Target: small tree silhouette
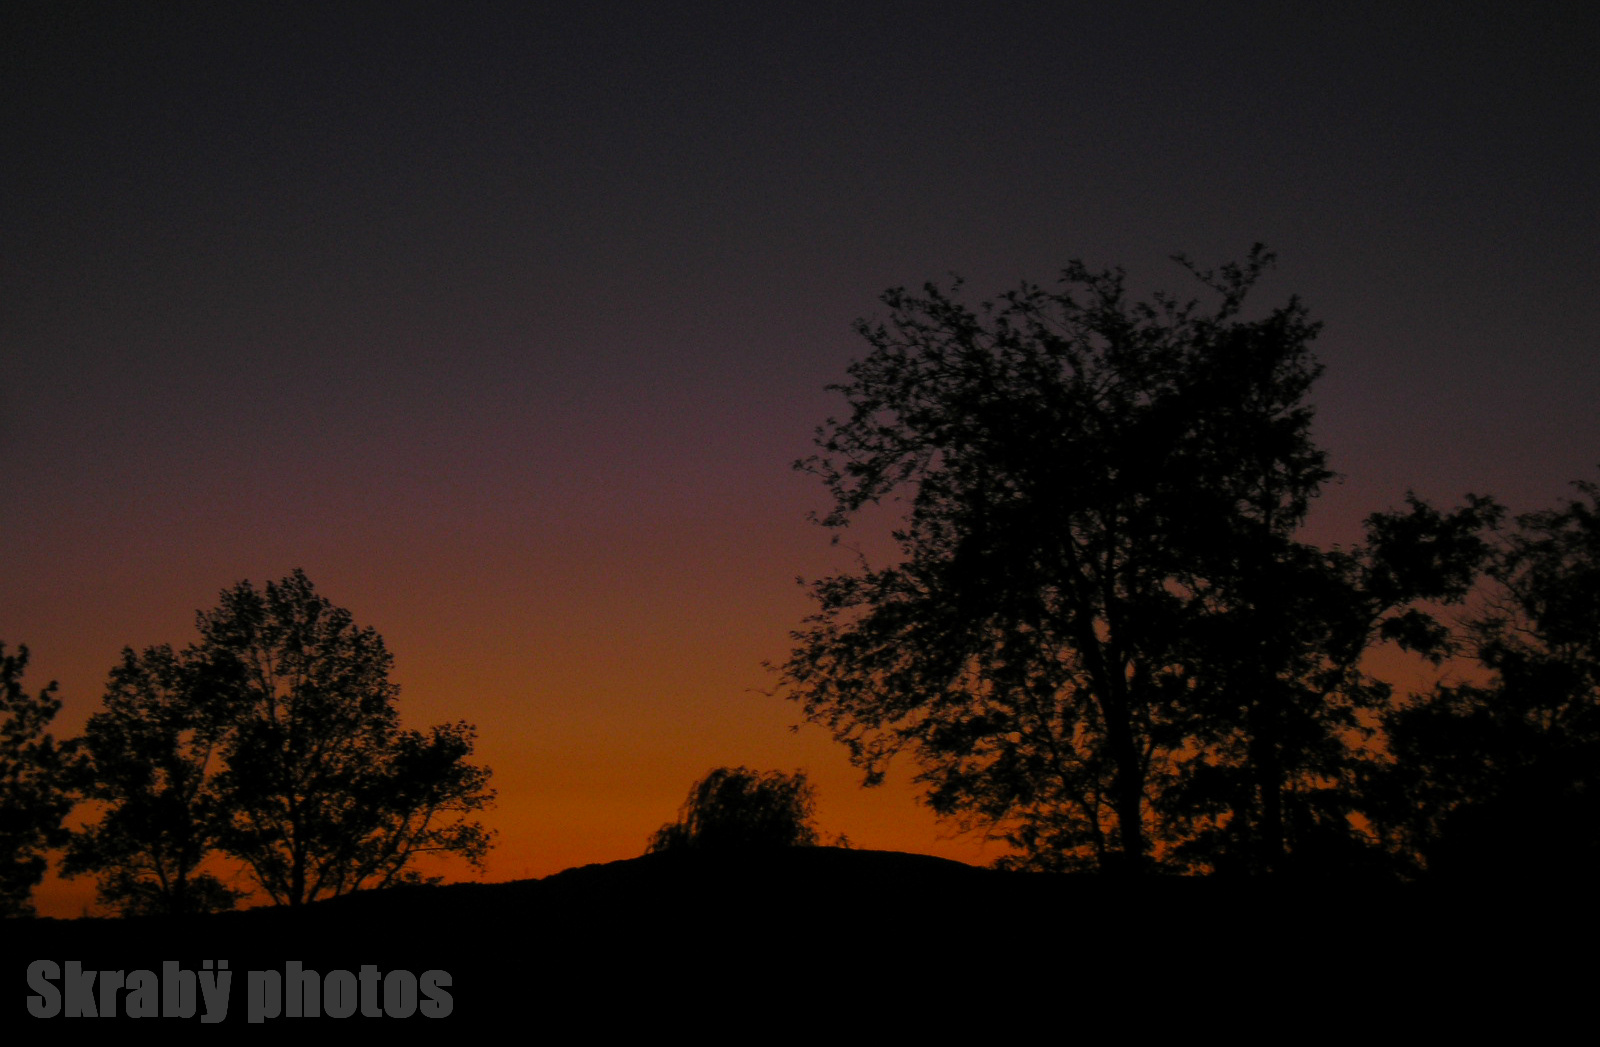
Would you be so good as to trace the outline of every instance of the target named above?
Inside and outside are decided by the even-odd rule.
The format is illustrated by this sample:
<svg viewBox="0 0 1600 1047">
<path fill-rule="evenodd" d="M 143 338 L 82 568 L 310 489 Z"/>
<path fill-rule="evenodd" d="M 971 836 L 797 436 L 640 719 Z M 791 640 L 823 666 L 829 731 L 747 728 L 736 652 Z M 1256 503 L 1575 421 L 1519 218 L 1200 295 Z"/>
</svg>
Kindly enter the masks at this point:
<svg viewBox="0 0 1600 1047">
<path fill-rule="evenodd" d="M 204 656 L 237 667 L 239 711 L 226 745 L 219 786 L 230 816 L 222 848 L 247 864 L 255 880 L 277 904 L 297 905 L 362 889 L 423 880 L 411 865 L 422 854 L 455 855 L 479 867 L 494 835 L 472 816 L 493 802 L 489 769 L 470 764 L 476 730 L 465 722 L 437 725 L 424 732 L 400 729 L 397 686 L 388 679 L 393 660 L 376 630 L 356 626 L 350 614 L 318 593 L 302 570 L 259 590 L 246 581 L 223 593 L 218 609 L 197 616 Z"/>
<path fill-rule="evenodd" d="M 715 849 L 814 846 L 821 842 L 814 823 L 815 792 L 802 770 L 790 775 L 775 771 L 758 772 L 742 767 L 715 769 L 693 786 L 676 822 L 664 824 L 651 838 L 646 853 L 698 848 Z"/>
<path fill-rule="evenodd" d="M 1384 781 L 1378 783 L 1376 819 L 1401 849 L 1417 857 L 1428 872 L 1449 877 L 1588 877 L 1600 860 L 1600 482 L 1575 481 L 1581 496 L 1547 510 L 1521 514 L 1492 559 L 1482 613 L 1465 622 L 1465 640 L 1489 676 L 1487 681 L 1440 685 L 1389 712 L 1384 722 L 1393 759 Z"/>
<path fill-rule="evenodd" d="M 0 917 L 33 914 L 30 895 L 46 871 L 45 851 L 64 840 L 63 820 L 73 804 L 64 774 L 71 755 L 71 745 L 58 745 L 46 729 L 60 708 L 53 681 L 33 696 L 23 690 L 22 679 L 30 656 L 26 646 L 19 646 L 14 654 L 8 654 L 0 643 Z"/>
<path fill-rule="evenodd" d="M 415 859 L 424 854 L 454 855 L 479 866 L 495 835 L 473 816 L 493 802 L 489 769 L 470 763 L 476 731 L 464 721 L 417 731 L 400 727 L 399 688 L 388 679 L 393 661 L 380 635 L 319 594 L 301 570 L 259 589 L 246 580 L 224 592 L 218 608 L 198 615 L 200 642 L 175 653 L 169 646 L 125 653 L 123 664 L 112 672 L 105 708 L 88 722 L 85 794 L 107 806 L 100 823 L 76 834 L 66 871 L 101 873 L 101 898 L 126 913 L 206 911 L 231 905 L 234 892 L 198 868 L 212 850 L 236 857 L 275 904 L 296 906 L 362 889 L 437 879 L 415 871 Z"/>
<path fill-rule="evenodd" d="M 99 873 L 99 900 L 124 914 L 191 914 L 232 908 L 241 894 L 201 867 L 218 848 L 229 815 L 216 782 L 221 753 L 238 714 L 235 678 L 195 652 L 161 645 L 138 654 L 125 647 L 121 663 L 111 671 L 102 711 L 89 718 L 82 741 L 82 759 L 78 769 L 84 798 L 106 805 L 99 822 L 74 832 L 62 867 L 66 876 Z"/>
</svg>

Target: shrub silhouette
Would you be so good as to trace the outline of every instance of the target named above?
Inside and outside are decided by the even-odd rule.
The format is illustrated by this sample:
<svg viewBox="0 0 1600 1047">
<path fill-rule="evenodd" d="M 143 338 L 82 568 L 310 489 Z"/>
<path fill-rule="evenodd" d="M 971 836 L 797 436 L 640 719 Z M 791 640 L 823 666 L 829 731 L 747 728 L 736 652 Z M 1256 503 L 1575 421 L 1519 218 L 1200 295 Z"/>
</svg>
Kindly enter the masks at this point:
<svg viewBox="0 0 1600 1047">
<path fill-rule="evenodd" d="M 693 786 L 676 822 L 666 823 L 651 838 L 646 853 L 682 850 L 814 846 L 820 842 L 814 822 L 815 792 L 802 770 L 790 775 L 775 771 L 758 772 L 742 767 L 715 769 Z"/>
</svg>

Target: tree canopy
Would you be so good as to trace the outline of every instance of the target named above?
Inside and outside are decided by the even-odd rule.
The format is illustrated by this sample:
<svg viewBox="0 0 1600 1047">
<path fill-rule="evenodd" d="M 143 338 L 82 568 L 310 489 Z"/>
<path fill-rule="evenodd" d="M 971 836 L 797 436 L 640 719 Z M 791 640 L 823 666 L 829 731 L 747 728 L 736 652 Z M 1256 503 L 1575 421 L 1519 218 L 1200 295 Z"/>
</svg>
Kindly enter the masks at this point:
<svg viewBox="0 0 1600 1047">
<path fill-rule="evenodd" d="M 376 630 L 356 626 L 349 612 L 330 603 L 299 570 L 260 589 L 246 581 L 224 592 L 217 609 L 197 615 L 200 641 L 180 652 L 158 647 L 137 656 L 129 650 L 111 678 L 104 712 L 91 719 L 88 732 L 93 796 L 108 805 L 100 824 L 85 830 L 73 848 L 71 869 L 102 872 L 102 896 L 124 910 L 190 911 L 225 906 L 233 893 L 196 868 L 214 848 L 243 862 L 251 877 L 277 904 L 298 905 L 364 888 L 419 880 L 414 860 L 425 854 L 449 854 L 480 864 L 493 835 L 472 815 L 492 802 L 488 769 L 470 764 L 475 731 L 463 722 L 418 731 L 400 727 L 397 686 L 389 680 L 392 659 Z"/>
<path fill-rule="evenodd" d="M 1366 548 L 1326 554 L 1295 540 L 1311 501 L 1332 474 L 1312 437 L 1308 392 L 1321 371 L 1308 348 L 1319 330 L 1297 298 L 1249 320 L 1245 303 L 1272 257 L 1258 246 L 1244 262 L 1207 272 L 1180 258 L 1211 304 L 1166 294 L 1131 301 L 1123 272 L 1071 264 L 1054 291 L 1031 284 L 972 308 L 956 288 L 886 292 L 889 320 L 856 325 L 871 347 L 839 387 L 851 410 L 817 430 L 818 454 L 795 464 L 824 480 L 834 504 L 819 522 L 843 529 L 889 499 L 905 498 L 896 562 L 827 577 L 810 585 L 816 604 L 781 671 L 783 692 L 845 744 L 873 784 L 896 753 L 910 752 L 932 808 L 1011 842 L 1020 866 L 1139 871 L 1160 860 L 1185 868 L 1278 868 L 1294 846 L 1358 845 L 1349 758 L 1386 692 L 1356 671 L 1361 651 L 1377 637 L 1425 646 L 1439 627 L 1413 600 L 1459 598 L 1472 569 L 1472 531 L 1484 521 L 1482 505 L 1443 515 L 1422 504 L 1372 520 Z"/>
<path fill-rule="evenodd" d="M 1426 870 L 1451 878 L 1493 877 L 1516 878 L 1587 875 L 1600 859 L 1600 483 L 1575 482 L 1580 496 L 1552 509 L 1520 514 L 1489 562 L 1489 584 L 1478 609 L 1465 622 L 1467 641 L 1488 679 L 1443 684 L 1392 709 L 1384 719 L 1393 760 L 1375 792 L 1377 818 L 1403 852 L 1414 855 Z"/>
<path fill-rule="evenodd" d="M 200 867 L 218 850 L 229 814 L 217 778 L 238 711 L 236 679 L 192 650 L 177 651 L 164 644 L 138 653 L 124 648 L 121 662 L 110 674 L 102 710 L 89 718 L 82 741 L 83 757 L 78 774 L 84 798 L 106 807 L 99 821 L 74 834 L 63 868 L 68 875 L 99 872 L 99 899 L 126 914 L 150 913 L 189 914 L 231 908 L 241 893 Z"/>
<path fill-rule="evenodd" d="M 1385 871 L 1390 862 L 1368 830 L 1357 828 L 1351 815 L 1371 816 L 1372 786 L 1383 745 L 1380 717 L 1393 704 L 1391 687 L 1363 670 L 1363 657 L 1376 643 L 1391 642 L 1436 664 L 1453 651 L 1450 632 L 1432 609 L 1467 597 L 1489 549 L 1481 534 L 1499 518 L 1500 508 L 1489 499 L 1468 496 L 1466 505 L 1444 514 L 1412 497 L 1406 510 L 1372 514 L 1365 523 L 1366 541 L 1353 549 L 1325 551 L 1298 541 L 1286 541 L 1268 556 L 1254 549 L 1233 577 L 1219 576 L 1214 583 L 1226 594 L 1197 622 L 1187 660 L 1195 685 L 1188 699 L 1190 743 L 1175 777 L 1153 803 L 1171 845 L 1167 861 L 1180 870 L 1249 873 L 1371 874 Z"/>
</svg>

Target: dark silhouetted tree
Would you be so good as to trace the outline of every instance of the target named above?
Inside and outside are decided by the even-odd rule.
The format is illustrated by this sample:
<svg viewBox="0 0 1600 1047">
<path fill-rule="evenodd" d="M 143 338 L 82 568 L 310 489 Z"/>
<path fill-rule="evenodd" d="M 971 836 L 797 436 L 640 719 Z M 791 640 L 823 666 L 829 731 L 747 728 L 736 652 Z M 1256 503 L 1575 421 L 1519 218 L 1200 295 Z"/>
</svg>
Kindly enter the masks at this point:
<svg viewBox="0 0 1600 1047">
<path fill-rule="evenodd" d="M 1405 511 L 1369 516 L 1366 543 L 1352 550 L 1327 552 L 1289 540 L 1252 549 L 1229 570 L 1215 565 L 1213 611 L 1198 620 L 1187 661 L 1194 669 L 1192 741 L 1172 784 L 1155 802 L 1174 845 L 1172 864 L 1191 871 L 1316 874 L 1393 873 L 1393 867 L 1375 836 L 1351 815 L 1370 815 L 1367 790 L 1376 768 L 1373 743 L 1380 715 L 1390 704 L 1391 688 L 1362 670 L 1362 659 L 1374 644 L 1388 641 L 1437 663 L 1452 651 L 1448 631 L 1432 610 L 1466 597 L 1489 550 L 1481 534 L 1499 518 L 1499 508 L 1487 499 L 1469 497 L 1468 505 L 1445 514 L 1413 498 Z"/>
<path fill-rule="evenodd" d="M 1377 815 L 1399 845 L 1431 873 L 1449 877 L 1557 878 L 1591 875 L 1600 861 L 1600 484 L 1576 482 L 1581 496 L 1555 509 L 1521 515 L 1494 558 L 1484 608 L 1466 622 L 1467 639 L 1490 678 L 1485 682 L 1442 685 L 1395 710 L 1385 721 L 1394 763 L 1386 779 L 1388 806 Z"/>
<path fill-rule="evenodd" d="M 676 822 L 664 824 L 650 839 L 646 853 L 687 849 L 719 849 L 810 846 L 820 843 L 814 822 L 815 794 L 804 773 L 758 772 L 742 767 L 715 769 L 693 786 Z"/>
<path fill-rule="evenodd" d="M 74 834 L 64 865 L 67 875 L 98 872 L 100 900 L 125 914 L 190 914 L 231 908 L 240 894 L 200 866 L 215 852 L 228 822 L 228 810 L 217 785 L 222 753 L 239 712 L 237 680 L 230 661 L 221 670 L 192 651 L 176 652 L 164 645 L 138 653 L 125 648 L 121 664 L 112 670 L 102 710 L 86 724 L 80 773 L 84 798 L 105 805 L 100 821 Z"/>
<path fill-rule="evenodd" d="M 1183 263 L 1216 298 L 1212 308 L 1159 293 L 1149 303 L 1128 300 L 1122 272 L 1069 266 L 1056 292 L 1029 285 L 975 311 L 931 284 L 920 298 L 897 289 L 883 296 L 892 319 L 856 327 L 873 348 L 841 387 L 852 413 L 818 429 L 819 454 L 797 465 L 822 477 L 835 501 L 821 523 L 839 529 L 903 490 L 910 504 L 896 532 L 900 562 L 824 579 L 811 587 L 818 604 L 782 669 L 782 690 L 843 742 L 874 784 L 893 755 L 910 750 L 933 809 L 1010 841 L 1021 866 L 1139 871 L 1207 830 L 1229 825 L 1269 868 L 1287 840 L 1286 795 L 1330 794 L 1316 779 L 1349 750 L 1340 736 L 1354 715 L 1337 704 L 1371 705 L 1341 677 L 1361 639 L 1342 616 L 1295 620 L 1327 590 L 1356 605 L 1351 566 L 1295 543 L 1311 499 L 1331 475 L 1311 436 L 1308 391 L 1320 371 L 1308 348 L 1318 329 L 1297 300 L 1251 321 L 1241 311 L 1270 256 L 1257 246 L 1246 263 L 1207 273 Z"/>
<path fill-rule="evenodd" d="M 31 892 L 42 879 L 47 867 L 46 850 L 65 841 L 62 823 L 73 802 L 65 779 L 72 747 L 58 744 L 46 730 L 62 704 L 54 695 L 57 686 L 53 681 L 35 695 L 28 694 L 21 683 L 30 656 L 26 646 L 19 646 L 14 654 L 8 654 L 0 643 L 0 917 L 32 915 Z"/>
<path fill-rule="evenodd" d="M 199 614 L 199 656 L 237 681 L 234 722 L 223 747 L 225 766 L 216 786 L 229 819 L 221 837 L 226 850 L 243 860 L 274 903 L 296 905 L 365 888 L 420 880 L 412 861 L 425 854 L 456 855 L 480 866 L 493 834 L 469 815 L 490 805 L 489 770 L 469 763 L 475 735 L 467 723 L 434 726 L 427 732 L 400 729 L 396 686 L 388 680 L 392 659 L 375 630 L 356 627 L 349 613 L 319 595 L 301 570 L 297 572 L 260 590 L 246 581 L 223 593 L 219 608 Z"/>
</svg>

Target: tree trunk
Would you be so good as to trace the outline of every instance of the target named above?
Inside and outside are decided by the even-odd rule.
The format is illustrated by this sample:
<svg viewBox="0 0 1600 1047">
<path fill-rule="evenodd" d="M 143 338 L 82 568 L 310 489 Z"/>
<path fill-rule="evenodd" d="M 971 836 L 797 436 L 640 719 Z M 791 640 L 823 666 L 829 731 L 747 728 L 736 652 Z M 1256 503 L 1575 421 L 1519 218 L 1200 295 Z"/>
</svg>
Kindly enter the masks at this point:
<svg viewBox="0 0 1600 1047">
<path fill-rule="evenodd" d="M 1122 848 L 1111 856 L 1115 864 L 1109 871 L 1128 878 L 1140 876 L 1146 871 L 1146 855 L 1147 843 L 1143 828 L 1144 771 L 1125 702 L 1106 702 L 1108 738 L 1116 769 L 1112 784 L 1112 799 L 1118 822 L 1118 835 Z"/>
<path fill-rule="evenodd" d="M 1257 814 L 1258 856 L 1262 871 L 1270 875 L 1281 872 L 1286 857 L 1283 818 L 1283 775 L 1279 750 L 1277 718 L 1267 704 L 1258 699 L 1251 709 L 1251 738 L 1249 748 L 1256 784 L 1258 808 Z"/>
</svg>

